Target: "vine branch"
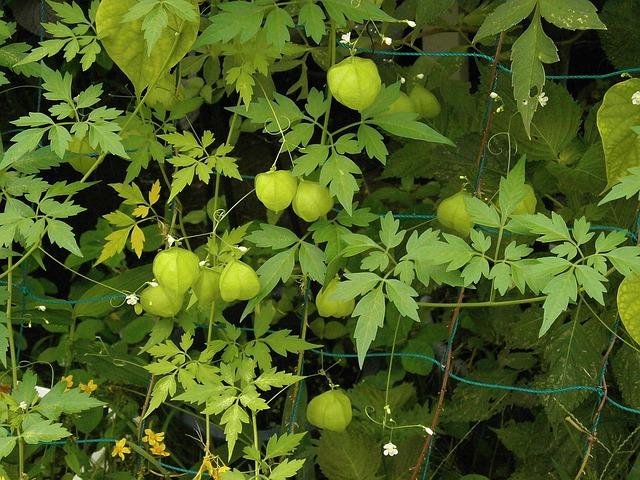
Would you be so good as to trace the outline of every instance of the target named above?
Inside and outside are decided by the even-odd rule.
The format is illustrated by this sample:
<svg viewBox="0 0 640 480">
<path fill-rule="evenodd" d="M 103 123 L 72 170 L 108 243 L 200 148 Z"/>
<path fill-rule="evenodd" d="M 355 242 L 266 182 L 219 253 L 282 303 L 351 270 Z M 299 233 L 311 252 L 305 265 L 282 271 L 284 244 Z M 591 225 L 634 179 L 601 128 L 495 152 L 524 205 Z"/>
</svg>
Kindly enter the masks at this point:
<svg viewBox="0 0 640 480">
<path fill-rule="evenodd" d="M 432 433 L 426 436 L 423 445 L 421 452 L 415 464 L 412 468 L 411 480 L 417 480 L 431 446 L 433 438 L 435 437 L 444 405 L 446 392 L 450 375 L 453 356 L 453 342 L 455 334 L 458 317 L 465 293 L 465 289 L 463 287 L 459 293 L 455 308 L 452 313 L 449 325 L 446 356 L 442 380 L 435 411 L 430 428 Z M 487 117 L 477 155 L 476 160 L 476 167 L 480 169 L 482 158 L 489 140 L 492 126 L 493 116 L 493 110 L 491 107 L 487 113 Z M 490 85 L 492 89 L 497 77 L 499 60 L 500 55 L 506 32 L 502 32 L 499 37 L 493 62 L 491 66 Z M 480 193 L 481 185 L 479 175 L 476 187 L 476 194 Z"/>
</svg>

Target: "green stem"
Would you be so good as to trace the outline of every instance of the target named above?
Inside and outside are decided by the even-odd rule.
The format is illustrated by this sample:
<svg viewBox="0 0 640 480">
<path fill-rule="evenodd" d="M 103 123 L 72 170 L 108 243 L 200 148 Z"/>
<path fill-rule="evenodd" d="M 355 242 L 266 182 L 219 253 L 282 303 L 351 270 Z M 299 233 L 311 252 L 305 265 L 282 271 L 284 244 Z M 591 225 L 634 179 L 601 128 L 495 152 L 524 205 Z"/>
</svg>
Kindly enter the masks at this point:
<svg viewBox="0 0 640 480">
<path fill-rule="evenodd" d="M 335 22 L 331 19 L 330 26 L 330 31 L 328 41 L 330 57 L 330 67 L 336 64 L 336 27 Z M 321 137 L 320 143 L 324 145 L 326 140 L 328 129 L 332 99 L 332 94 L 329 88 L 327 91 L 327 101 L 328 105 L 325 113 Z"/>
<path fill-rule="evenodd" d="M 218 201 L 220 185 L 220 181 L 221 175 L 220 170 L 216 169 L 214 192 L 213 217 L 213 235 L 216 232 L 218 224 L 216 217 L 216 213 L 218 208 Z M 225 144 L 230 144 L 232 137 L 236 127 L 236 123 L 238 115 L 236 112 L 233 112 L 230 125 Z M 239 96 L 236 106 L 240 106 L 242 100 Z"/>
<path fill-rule="evenodd" d="M 0 274 L 0 279 L 5 277 L 11 275 L 12 271 L 16 269 L 19 266 L 26 260 L 39 248 L 41 239 L 38 239 L 29 249 L 28 251 L 24 253 L 21 257 L 16 263 L 12 265 L 10 260 L 7 270 Z"/>
<path fill-rule="evenodd" d="M 209 314 L 209 318 L 207 336 L 206 349 L 210 343 L 212 338 L 214 318 L 215 314 L 215 301 L 212 301 Z M 209 454 L 210 450 L 211 442 L 211 438 L 210 417 L 209 413 L 205 413 L 205 419 L 206 427 L 205 425 L 206 436 L 206 440 L 205 455 Z"/>
<path fill-rule="evenodd" d="M 504 230 L 504 218 L 500 226 L 496 243 L 494 257 L 493 261 L 494 265 L 498 262 L 498 258 L 502 239 Z M 496 289 L 495 288 L 495 279 L 493 279 L 491 283 L 490 301 L 494 302 Z"/>
<path fill-rule="evenodd" d="M 391 381 L 391 377 L 395 351 L 398 332 L 402 316 L 398 314 L 398 318 L 394 333 L 388 370 L 387 375 L 385 393 L 385 403 L 383 409 L 383 421 L 382 423 L 383 431 L 386 426 L 387 415 L 387 409 L 389 405 L 388 399 L 389 397 L 389 392 Z"/>
<path fill-rule="evenodd" d="M 302 327 L 300 337 L 303 341 L 305 340 L 308 327 L 308 288 L 309 282 L 305 274 L 303 278 L 304 284 L 304 292 L 305 306 L 303 314 Z M 295 383 L 291 397 L 291 405 L 292 411 L 296 408 L 296 404 L 300 386 L 300 381 Z M 300 350 L 296 367 L 295 375 L 300 375 L 302 371 L 304 356 L 304 350 Z M 295 428 L 295 424 L 292 422 L 289 428 L 290 433 L 294 433 Z"/>
<path fill-rule="evenodd" d="M 548 296 L 540 296 L 534 297 L 503 301 L 493 301 L 475 302 L 453 303 L 416 302 L 420 307 L 439 308 L 472 308 L 495 307 L 499 307 L 524 304 L 544 302 Z"/>
<path fill-rule="evenodd" d="M 10 255 L 8 259 L 7 282 L 6 326 L 8 333 L 8 337 L 10 354 L 12 378 L 12 382 L 13 392 L 18 388 L 18 368 L 12 322 L 13 278 L 13 270 L 15 267 L 12 263 L 13 259 Z M 24 446 L 20 428 L 17 426 L 19 462 L 19 479 L 22 480 L 24 477 Z"/>
<path fill-rule="evenodd" d="M 257 417 L 255 411 L 252 411 L 252 417 L 253 437 L 254 447 L 256 451 L 258 456 L 255 460 L 255 468 L 254 479 L 259 480 L 260 476 L 260 459 L 259 461 L 260 453 L 260 449 L 258 433 L 257 421 Z"/>
</svg>

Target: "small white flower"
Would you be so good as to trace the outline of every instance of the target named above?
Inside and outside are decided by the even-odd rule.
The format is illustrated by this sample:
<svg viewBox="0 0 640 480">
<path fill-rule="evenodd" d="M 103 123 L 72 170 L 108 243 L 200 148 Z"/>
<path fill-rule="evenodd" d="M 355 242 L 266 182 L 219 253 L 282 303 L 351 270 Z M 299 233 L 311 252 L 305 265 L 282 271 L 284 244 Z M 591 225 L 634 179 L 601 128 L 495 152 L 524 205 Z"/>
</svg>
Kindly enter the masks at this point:
<svg viewBox="0 0 640 480">
<path fill-rule="evenodd" d="M 504 106 L 500 105 L 502 106 L 500 106 L 496 109 L 496 113 L 500 113 L 504 110 Z"/>
<path fill-rule="evenodd" d="M 125 297 L 126 299 L 126 303 L 129 305 L 135 305 L 138 303 L 139 299 L 139 298 L 136 294 L 132 293 Z"/>
<path fill-rule="evenodd" d="M 199 262 L 199 266 L 201 267 L 205 267 L 207 265 L 207 261 L 206 260 L 202 260 Z"/>
<path fill-rule="evenodd" d="M 26 410 L 28 406 L 26 402 L 24 400 L 19 403 L 19 408 L 23 410 Z"/>
<path fill-rule="evenodd" d="M 239 246 L 238 249 L 241 253 L 246 253 L 248 250 L 248 248 L 244 246 Z"/>
<path fill-rule="evenodd" d="M 392 414 L 391 413 L 391 409 L 389 405 L 388 404 L 384 406 L 385 413 L 388 415 Z"/>
<path fill-rule="evenodd" d="M 46 311 L 46 306 L 44 305 L 39 305 L 35 307 L 37 308 L 36 309 L 42 312 Z"/>
<path fill-rule="evenodd" d="M 416 79 L 422 80 L 424 77 L 425 76 L 424 73 L 420 73 L 416 75 Z"/>
<path fill-rule="evenodd" d="M 543 92 L 539 95 L 538 96 L 538 103 L 539 103 L 541 107 L 545 107 L 547 104 L 549 99 L 548 96 L 546 96 L 545 92 Z"/>
<path fill-rule="evenodd" d="M 341 42 L 344 43 L 348 44 L 351 43 L 351 32 L 347 32 L 341 36 Z"/>
<path fill-rule="evenodd" d="M 434 433 L 432 429 L 428 427 L 423 427 L 426 433 L 431 436 L 435 434 Z"/>
<path fill-rule="evenodd" d="M 400 77 L 400 82 L 401 84 L 405 84 L 406 80 L 405 77 Z"/>
<path fill-rule="evenodd" d="M 631 100 L 632 104 L 635 105 L 640 105 L 640 91 L 637 91 L 632 95 Z"/>
<path fill-rule="evenodd" d="M 494 100 L 498 98 L 500 96 L 497 93 L 492 91 L 489 95 L 491 99 L 495 99 Z"/>
<path fill-rule="evenodd" d="M 170 248 L 176 241 L 176 240 L 173 236 L 169 235 L 168 234 L 166 241 Z"/>
<path fill-rule="evenodd" d="M 417 26 L 416 22 L 412 20 L 404 20 L 404 21 L 409 27 L 414 28 Z"/>
<path fill-rule="evenodd" d="M 394 444 L 390 442 L 383 446 L 383 454 L 386 456 L 394 456 L 398 454 L 398 450 L 395 444 Z"/>
<path fill-rule="evenodd" d="M 159 286 L 158 282 L 154 281 L 149 281 L 151 282 L 147 282 L 150 287 L 154 288 Z"/>
<path fill-rule="evenodd" d="M 382 42 L 387 45 L 391 45 L 393 41 L 391 37 L 382 36 Z"/>
</svg>

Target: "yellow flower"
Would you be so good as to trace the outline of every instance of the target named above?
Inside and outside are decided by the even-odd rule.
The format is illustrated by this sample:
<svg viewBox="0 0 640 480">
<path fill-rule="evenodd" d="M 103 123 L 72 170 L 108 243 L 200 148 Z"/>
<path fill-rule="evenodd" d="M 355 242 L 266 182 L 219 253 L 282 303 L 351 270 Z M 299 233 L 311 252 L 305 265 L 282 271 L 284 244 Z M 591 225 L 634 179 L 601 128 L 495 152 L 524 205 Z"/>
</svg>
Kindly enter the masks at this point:
<svg viewBox="0 0 640 480">
<path fill-rule="evenodd" d="M 221 478 L 219 474 L 226 472 L 231 471 L 231 468 L 227 466 L 224 466 L 217 468 L 214 470 L 213 477 L 214 480 L 221 480 Z"/>
<path fill-rule="evenodd" d="M 164 440 L 165 432 L 160 432 L 156 433 L 152 430 L 148 428 L 144 430 L 145 435 L 142 440 L 146 443 L 148 443 L 151 447 L 157 444 L 161 444 Z"/>
<path fill-rule="evenodd" d="M 163 443 L 156 443 L 150 448 L 150 452 L 154 455 L 161 456 L 169 456 L 170 452 L 166 450 L 166 445 Z"/>
<path fill-rule="evenodd" d="M 81 383 L 79 383 L 79 389 L 84 392 L 90 395 L 93 392 L 98 388 L 98 385 L 94 383 L 93 379 L 90 379 L 88 383 L 87 384 Z"/>
<path fill-rule="evenodd" d="M 126 442 L 126 438 L 121 438 L 123 439 L 118 440 L 113 448 L 111 453 L 112 457 L 114 457 L 119 456 L 121 460 L 124 460 L 124 454 L 128 454 L 132 453 L 130 448 L 125 446 Z"/>
<path fill-rule="evenodd" d="M 65 391 L 67 391 L 73 387 L 73 375 L 70 375 L 66 376 L 62 376 L 61 382 L 66 382 L 66 387 Z"/>
</svg>

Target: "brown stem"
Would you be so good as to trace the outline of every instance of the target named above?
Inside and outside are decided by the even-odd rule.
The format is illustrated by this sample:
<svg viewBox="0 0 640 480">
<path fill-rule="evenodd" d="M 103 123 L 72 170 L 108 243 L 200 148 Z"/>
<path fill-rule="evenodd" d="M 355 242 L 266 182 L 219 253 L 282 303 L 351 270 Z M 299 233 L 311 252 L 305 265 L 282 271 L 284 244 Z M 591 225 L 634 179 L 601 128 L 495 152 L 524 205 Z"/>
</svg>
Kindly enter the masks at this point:
<svg viewBox="0 0 640 480">
<path fill-rule="evenodd" d="M 588 463 L 591 456 L 591 452 L 597 439 L 597 422 L 606 403 L 607 403 L 608 393 L 608 388 L 605 376 L 603 374 L 601 382 L 602 393 L 597 407 L 592 417 L 592 424 L 594 427 L 591 432 L 589 432 L 587 440 L 587 447 L 579 469 L 573 480 L 577 480 L 585 474 Z M 617 335 L 612 335 L 608 348 L 604 355 L 601 368 L 605 369 L 610 355 L 617 338 Z"/>
<path fill-rule="evenodd" d="M 410 480 L 417 480 L 420 471 L 430 447 L 432 439 L 438 426 L 444 405 L 445 396 L 449 378 L 453 357 L 451 340 L 454 332 L 460 310 L 460 307 L 456 307 L 452 313 L 449 326 L 449 340 L 446 357 L 442 381 L 434 416 L 430 427 L 433 434 L 426 436 L 422 450 L 415 465 L 412 468 L 413 472 Z M 459 292 L 457 303 L 461 303 L 464 297 L 465 289 L 463 288 Z"/>
<path fill-rule="evenodd" d="M 309 290 L 308 292 L 309 281 L 305 275 L 304 280 L 304 292 L 305 306 L 303 315 L 302 328 L 300 338 L 305 341 L 308 327 L 308 312 Z M 295 382 L 290 398 L 291 406 L 292 410 L 296 408 L 296 405 L 300 387 L 300 382 Z M 304 358 L 304 350 L 301 350 L 298 355 L 298 359 L 294 375 L 300 375 L 302 371 Z M 289 433 L 294 433 L 295 429 L 295 419 L 291 418 L 293 421 L 289 426 Z"/>
<path fill-rule="evenodd" d="M 492 127 L 494 110 L 490 108 L 488 113 L 486 125 L 485 125 L 476 160 L 476 168 L 480 167 L 486 146 L 487 145 Z M 497 76 L 497 68 L 499 63 L 499 59 L 505 35 L 505 32 L 501 32 L 496 49 L 494 60 L 491 65 L 491 72 L 489 85 L 492 88 Z M 481 182 L 479 179 L 476 191 L 476 193 L 479 193 L 481 188 Z"/>
<path fill-rule="evenodd" d="M 150 403 L 152 391 L 155 383 L 156 379 L 155 375 L 152 375 L 147 391 L 142 409 L 140 415 L 140 420 L 138 424 L 137 435 L 139 444 L 141 441 L 143 430 L 144 420 L 143 420 L 147 412 Z"/>
<path fill-rule="evenodd" d="M 431 428 L 432 434 L 426 436 L 424 442 L 421 452 L 415 464 L 412 468 L 411 480 L 417 480 L 419 474 L 436 432 L 444 406 L 446 391 L 450 375 L 453 356 L 453 337 L 455 333 L 455 328 L 460 310 L 460 306 L 456 306 L 451 315 L 447 344 L 448 345 L 445 363 L 441 385 L 434 415 L 430 428 Z M 479 168 L 486 147 L 489 139 L 493 120 L 493 109 L 489 109 L 486 122 L 481 139 L 476 160 L 476 167 Z M 499 58 L 506 32 L 502 32 L 499 37 L 495 54 L 495 58 L 491 65 L 490 86 L 492 87 L 497 77 L 497 69 L 499 62 Z M 466 290 L 462 288 L 458 296 L 457 304 L 462 303 Z M 478 195 L 482 186 L 479 180 L 476 189 Z"/>
</svg>

